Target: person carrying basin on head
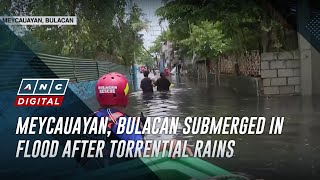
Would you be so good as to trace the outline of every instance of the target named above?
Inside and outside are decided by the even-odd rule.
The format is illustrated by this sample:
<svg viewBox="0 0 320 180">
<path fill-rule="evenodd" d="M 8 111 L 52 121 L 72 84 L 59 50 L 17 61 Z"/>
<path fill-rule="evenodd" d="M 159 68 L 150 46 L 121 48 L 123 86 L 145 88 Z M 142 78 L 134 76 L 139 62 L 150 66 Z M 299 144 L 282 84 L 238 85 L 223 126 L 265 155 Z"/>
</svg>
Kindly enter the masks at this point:
<svg viewBox="0 0 320 180">
<path fill-rule="evenodd" d="M 160 74 L 160 78 L 156 80 L 158 81 L 155 82 L 155 84 L 157 87 L 157 91 L 169 91 L 169 86 L 170 88 L 171 83 L 165 76 L 164 72 L 161 72 Z"/>
<path fill-rule="evenodd" d="M 153 92 L 153 81 L 148 77 L 149 73 L 149 71 L 144 71 L 143 74 L 144 74 L 144 78 L 141 80 L 140 87 L 142 89 L 143 93 L 148 93 Z"/>
</svg>

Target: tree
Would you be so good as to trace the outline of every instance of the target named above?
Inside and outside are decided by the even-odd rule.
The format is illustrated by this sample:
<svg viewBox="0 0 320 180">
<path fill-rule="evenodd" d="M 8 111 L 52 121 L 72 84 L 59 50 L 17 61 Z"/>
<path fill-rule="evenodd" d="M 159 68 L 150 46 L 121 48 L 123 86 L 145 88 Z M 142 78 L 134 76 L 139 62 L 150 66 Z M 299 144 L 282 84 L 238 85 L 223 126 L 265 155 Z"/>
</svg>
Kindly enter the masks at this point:
<svg viewBox="0 0 320 180">
<path fill-rule="evenodd" d="M 207 21 L 203 21 L 198 25 L 191 25 L 191 30 L 190 37 L 182 41 L 182 44 L 192 47 L 192 49 L 194 52 L 207 60 L 215 60 L 217 65 L 216 68 L 216 84 L 217 82 L 220 86 L 220 70 L 218 64 L 218 58 L 219 56 L 224 54 L 229 50 L 230 46 L 230 39 L 226 37 L 222 30 L 222 26 L 220 21 L 214 23 Z"/>
<path fill-rule="evenodd" d="M 156 54 L 160 52 L 161 51 L 162 41 L 160 37 L 162 36 L 158 36 L 154 42 L 153 40 L 153 44 L 150 48 L 149 46 L 149 52 Z"/>
<path fill-rule="evenodd" d="M 142 39 L 138 36 L 138 32 L 145 28 L 145 23 L 142 19 L 143 14 L 140 8 L 134 4 L 129 7 L 126 0 L 90 1 L 85 0 L 55 1 L 34 0 L 30 1 L 18 0 L 15 1 L 5 0 L 0 1 L 7 6 L 0 6 L 0 14 L 13 15 L 24 15 L 29 16 L 33 15 L 42 16 L 66 16 L 73 15 L 77 16 L 78 26 L 27 26 L 23 33 L 20 34 L 22 38 L 29 47 L 35 51 L 43 53 L 66 56 L 84 58 L 97 58 L 102 54 L 107 59 L 113 59 L 117 62 L 123 64 L 132 64 L 134 52 L 141 51 Z"/>
<path fill-rule="evenodd" d="M 189 37 L 190 33 L 190 24 L 197 24 L 202 21 L 221 22 L 221 26 L 226 36 L 230 38 L 234 43 L 230 44 L 235 52 L 240 52 L 253 49 L 257 50 L 259 47 L 260 26 L 261 8 L 252 0 L 243 1 L 231 0 L 205 0 L 201 1 L 195 0 L 178 0 L 174 1 L 164 1 L 165 5 L 157 10 L 157 15 L 161 17 L 161 20 L 169 20 L 169 29 L 174 35 L 177 44 L 181 46 L 182 50 L 186 49 L 189 53 L 189 47 L 185 47 L 179 42 Z"/>
<path fill-rule="evenodd" d="M 117 28 L 115 33 L 117 34 L 116 38 L 113 40 L 116 42 L 118 54 L 121 58 L 121 62 L 127 65 L 129 65 L 133 64 L 135 59 L 140 55 L 143 50 L 143 41 L 141 36 L 139 36 L 139 32 L 144 29 L 146 28 L 146 22 L 142 21 L 141 18 L 143 15 L 142 10 L 135 4 L 130 8 L 130 12 L 122 17 L 118 17 L 117 20 Z"/>
<path fill-rule="evenodd" d="M 225 38 L 229 39 L 227 54 L 231 55 L 235 55 L 236 62 L 244 53 L 256 50 L 261 52 L 272 51 L 278 51 L 281 49 L 289 49 L 293 47 L 285 43 L 286 39 L 296 38 L 289 34 L 288 27 L 284 28 L 286 26 L 285 19 L 279 16 L 267 1 L 247 0 L 240 1 L 238 0 L 177 0 L 173 1 L 169 0 L 163 0 L 164 6 L 157 9 L 156 14 L 161 17 L 161 21 L 166 20 L 169 22 L 169 29 L 172 35 L 171 40 L 180 50 L 182 57 L 185 56 L 194 57 L 196 49 L 188 43 L 182 43 L 189 39 L 192 33 L 192 25 L 199 25 L 201 22 L 206 21 L 214 23 L 220 22 L 220 28 L 223 32 Z"/>
<path fill-rule="evenodd" d="M 170 30 L 165 30 L 167 31 L 163 31 L 156 39 L 153 43 L 153 44 L 149 49 L 148 51 L 152 53 L 158 53 L 160 52 L 162 47 L 162 43 L 166 42 L 167 41 L 172 41 L 174 40 L 174 36 L 172 34 Z"/>
<path fill-rule="evenodd" d="M 159 21 L 168 20 L 169 24 L 169 31 L 170 36 L 167 36 L 168 40 L 174 43 L 174 46 L 179 47 L 182 54 L 189 55 L 186 53 L 190 51 L 190 47 L 184 45 L 180 42 L 190 36 L 190 25 L 198 22 L 204 19 L 205 11 L 201 13 L 201 8 L 204 4 L 203 5 L 196 0 L 180 0 L 172 1 L 166 0 L 164 2 L 164 6 L 156 10 L 156 15 L 161 17 Z"/>
<path fill-rule="evenodd" d="M 154 60 L 151 54 L 145 50 L 143 51 L 141 51 L 136 60 L 137 60 L 136 63 L 141 65 L 145 65 L 150 67 L 154 65 Z"/>
</svg>

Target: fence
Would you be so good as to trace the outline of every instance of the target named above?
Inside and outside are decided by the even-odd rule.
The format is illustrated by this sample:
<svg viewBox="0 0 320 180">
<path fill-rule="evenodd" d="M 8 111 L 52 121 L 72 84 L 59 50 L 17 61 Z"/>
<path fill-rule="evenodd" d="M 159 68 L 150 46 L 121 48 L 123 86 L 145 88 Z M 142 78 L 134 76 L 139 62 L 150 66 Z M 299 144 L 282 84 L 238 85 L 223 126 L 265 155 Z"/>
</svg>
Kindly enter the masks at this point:
<svg viewBox="0 0 320 180">
<path fill-rule="evenodd" d="M 38 54 L 38 56 L 56 75 L 60 78 L 68 78 L 72 82 L 79 82 L 99 79 L 98 78 L 102 75 L 112 71 L 116 71 L 124 74 L 128 74 L 128 68 L 125 66 L 106 61 L 102 61 L 90 59 L 82 59 L 72 58 L 42 54 Z"/>
<path fill-rule="evenodd" d="M 65 78 L 70 79 L 70 82 L 80 82 L 93 80 L 97 80 L 100 76 L 109 72 L 116 71 L 123 74 L 127 75 L 129 78 L 129 68 L 125 66 L 110 62 L 106 61 L 102 61 L 91 59 L 84 59 L 56 56 L 45 54 L 35 54 L 31 52 L 11 51 L 7 51 L 3 52 L 0 52 L 0 64 L 5 71 L 0 73 L 3 74 L 0 78 L 0 89 L 3 90 L 15 89 L 19 87 L 21 81 L 21 77 L 26 78 L 41 77 L 52 78 L 57 76 L 60 78 Z"/>
<path fill-rule="evenodd" d="M 221 64 L 221 73 L 230 74 L 234 73 L 235 72 L 235 68 L 236 58 L 238 58 L 238 62 L 239 70 L 240 74 L 247 76 L 260 76 L 261 74 L 261 56 L 259 52 L 258 51 L 254 51 L 252 52 L 247 52 L 243 54 L 239 57 L 232 55 L 220 58 Z"/>
</svg>

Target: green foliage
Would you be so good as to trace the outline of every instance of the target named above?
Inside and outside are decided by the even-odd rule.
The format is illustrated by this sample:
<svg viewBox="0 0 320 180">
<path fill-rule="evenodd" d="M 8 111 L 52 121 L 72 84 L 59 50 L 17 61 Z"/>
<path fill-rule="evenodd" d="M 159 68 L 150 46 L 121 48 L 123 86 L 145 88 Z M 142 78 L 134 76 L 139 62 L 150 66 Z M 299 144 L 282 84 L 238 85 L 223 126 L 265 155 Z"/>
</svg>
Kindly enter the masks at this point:
<svg viewBox="0 0 320 180">
<path fill-rule="evenodd" d="M 114 41 L 116 42 L 118 54 L 121 56 L 122 61 L 126 64 L 130 64 L 134 63 L 134 61 L 141 53 L 143 45 L 143 42 L 141 36 L 140 38 L 138 32 L 145 28 L 146 26 L 145 22 L 141 21 L 140 19 L 143 14 L 142 14 L 141 10 L 138 6 L 134 5 L 131 9 L 129 14 L 128 15 L 126 20 L 123 20 L 126 18 L 118 18 L 118 27 L 115 32 L 116 36 L 114 37 Z"/>
<path fill-rule="evenodd" d="M 85 0 L 55 1 L 34 0 L 30 1 L 16 0 L 17 1 L 3 0 L 3 3 L 9 5 L 0 9 L 1 14 L 16 15 L 58 16 L 64 16 L 73 15 L 77 16 L 78 22 L 78 26 L 27 26 L 27 30 L 23 33 L 22 38 L 26 43 L 30 47 L 35 51 L 57 55 L 85 58 L 93 58 L 97 57 L 102 53 L 122 64 L 131 64 L 134 60 L 134 54 L 141 50 L 143 44 L 141 37 L 138 37 L 138 32 L 146 27 L 146 23 L 140 19 L 143 15 L 141 9 L 135 4 L 130 7 L 127 12 L 128 5 L 126 0 L 90 1 Z"/>
<path fill-rule="evenodd" d="M 191 50 L 196 51 L 194 52 L 204 58 L 208 58 L 210 59 L 215 58 L 225 53 L 229 50 L 230 44 L 230 39 L 226 38 L 224 33 L 222 31 L 222 27 L 221 22 L 219 22 L 213 23 L 208 21 L 204 21 L 197 25 L 191 25 L 191 32 L 190 37 L 182 41 L 182 45 L 183 44 L 187 46 L 192 47 Z"/>
<path fill-rule="evenodd" d="M 140 52 L 137 58 L 136 59 L 136 63 L 142 65 L 153 66 L 155 61 L 154 60 L 150 53 L 148 52 L 144 50 L 145 51 L 140 51 Z"/>
<path fill-rule="evenodd" d="M 163 31 L 156 39 L 153 43 L 153 45 L 149 48 L 149 52 L 154 53 L 158 53 L 160 52 L 162 47 L 162 43 L 163 43 L 167 41 L 174 41 L 174 37 L 171 32 L 170 30 L 165 30 L 167 31 Z"/>
<path fill-rule="evenodd" d="M 253 0 L 199 0 L 178 0 L 172 1 L 168 0 L 164 0 L 164 6 L 160 8 L 156 11 L 156 14 L 161 17 L 161 21 L 166 20 L 169 22 L 169 28 L 172 35 L 171 41 L 176 45 L 180 47 L 182 54 L 187 53 L 191 56 L 193 50 L 191 44 L 187 45 L 186 40 L 190 38 L 192 28 L 191 25 L 198 25 L 205 20 L 213 23 L 220 22 L 220 28 L 226 38 L 230 40 L 228 49 L 233 53 L 240 54 L 246 51 L 257 50 L 263 51 L 283 48 L 284 37 L 285 35 L 283 28 L 278 19 L 273 19 L 273 13 L 267 9 L 265 3 Z"/>
<path fill-rule="evenodd" d="M 149 48 L 149 52 L 154 53 L 159 53 L 161 49 L 161 44 L 162 42 L 160 36 L 158 36 L 155 41 L 154 41 L 152 46 L 150 47 Z"/>
</svg>

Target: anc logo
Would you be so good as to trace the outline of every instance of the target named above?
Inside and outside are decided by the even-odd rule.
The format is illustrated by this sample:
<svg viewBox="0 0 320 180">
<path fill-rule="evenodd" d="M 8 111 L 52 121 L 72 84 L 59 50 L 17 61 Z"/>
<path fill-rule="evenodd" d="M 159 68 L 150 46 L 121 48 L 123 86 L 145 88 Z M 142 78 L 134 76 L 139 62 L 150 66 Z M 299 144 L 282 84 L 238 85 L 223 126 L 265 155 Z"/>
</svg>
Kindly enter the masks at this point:
<svg viewBox="0 0 320 180">
<path fill-rule="evenodd" d="M 63 101 L 64 96 L 66 91 L 69 80 L 70 79 L 60 79 L 56 78 L 52 79 L 47 78 L 49 79 L 22 79 L 18 92 L 16 97 L 15 106 L 61 106 Z"/>
</svg>

